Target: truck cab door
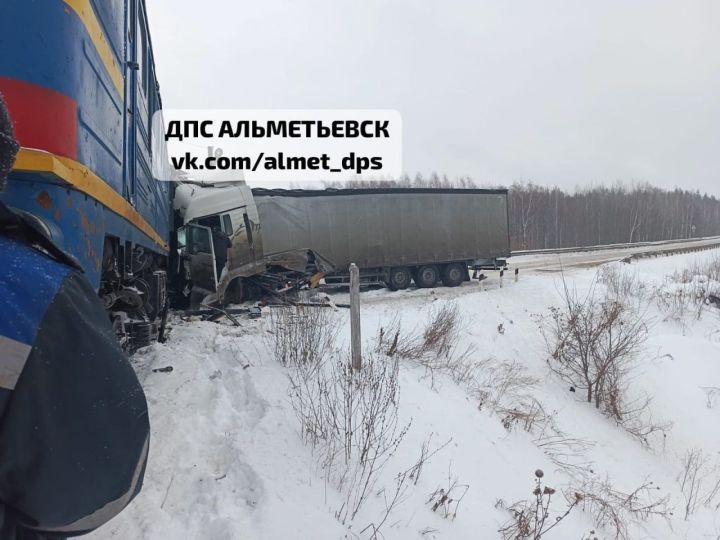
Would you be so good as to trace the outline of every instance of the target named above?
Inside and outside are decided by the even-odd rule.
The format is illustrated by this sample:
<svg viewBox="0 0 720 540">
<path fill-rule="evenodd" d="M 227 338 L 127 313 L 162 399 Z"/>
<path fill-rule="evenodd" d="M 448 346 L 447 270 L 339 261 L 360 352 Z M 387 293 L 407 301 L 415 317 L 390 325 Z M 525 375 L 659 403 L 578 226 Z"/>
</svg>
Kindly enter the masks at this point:
<svg viewBox="0 0 720 540">
<path fill-rule="evenodd" d="M 184 253 L 189 263 L 190 277 L 194 288 L 200 288 L 212 293 L 217 290 L 218 278 L 217 274 L 216 261 L 212 239 L 211 228 L 195 224 L 188 224 L 181 229 L 184 233 L 185 240 Z"/>
</svg>

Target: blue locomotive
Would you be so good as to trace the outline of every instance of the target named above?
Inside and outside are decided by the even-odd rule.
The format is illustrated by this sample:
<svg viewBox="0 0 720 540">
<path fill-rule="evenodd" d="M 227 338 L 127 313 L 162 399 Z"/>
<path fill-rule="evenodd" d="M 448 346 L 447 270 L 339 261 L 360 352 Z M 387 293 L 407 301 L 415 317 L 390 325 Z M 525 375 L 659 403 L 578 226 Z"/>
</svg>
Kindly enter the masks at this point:
<svg viewBox="0 0 720 540">
<path fill-rule="evenodd" d="M 78 260 L 110 312 L 120 341 L 130 350 L 146 344 L 160 335 L 168 306 L 167 287 L 171 248 L 173 183 L 154 181 L 151 172 L 152 146 L 150 128 L 152 115 L 161 105 L 144 0 L 3 0 L 0 6 L 0 91 L 7 101 L 21 149 L 2 198 L 6 204 L 29 215 L 59 246 Z"/>
</svg>

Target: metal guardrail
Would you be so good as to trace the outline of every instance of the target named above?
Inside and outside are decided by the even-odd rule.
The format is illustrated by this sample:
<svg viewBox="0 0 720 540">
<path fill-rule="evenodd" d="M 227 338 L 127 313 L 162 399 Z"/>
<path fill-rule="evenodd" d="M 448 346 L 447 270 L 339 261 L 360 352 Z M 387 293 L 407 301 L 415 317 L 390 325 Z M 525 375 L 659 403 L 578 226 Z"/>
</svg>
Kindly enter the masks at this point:
<svg viewBox="0 0 720 540">
<path fill-rule="evenodd" d="M 688 244 L 687 249 L 694 247 L 703 248 L 720 246 L 720 236 L 715 236 L 711 237 L 707 237 L 648 242 L 644 242 L 617 244 L 591 246 L 530 250 L 520 250 L 511 252 L 511 256 L 572 253 L 579 252 L 586 252 L 601 251 L 617 249 L 627 249 L 649 247 L 656 247 L 671 246 L 681 244 Z M 685 249 L 680 247 L 678 250 Z"/>
</svg>

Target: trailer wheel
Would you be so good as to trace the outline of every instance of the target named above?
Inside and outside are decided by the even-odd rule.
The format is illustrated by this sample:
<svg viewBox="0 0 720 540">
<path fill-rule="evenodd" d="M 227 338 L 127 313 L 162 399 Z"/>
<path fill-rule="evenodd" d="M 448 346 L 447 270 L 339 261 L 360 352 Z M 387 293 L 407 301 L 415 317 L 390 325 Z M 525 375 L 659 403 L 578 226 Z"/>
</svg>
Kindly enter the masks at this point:
<svg viewBox="0 0 720 540">
<path fill-rule="evenodd" d="M 387 287 L 391 290 L 403 290 L 409 287 L 412 278 L 409 270 L 405 267 L 394 267 L 390 269 L 388 279 L 386 283 Z"/>
<path fill-rule="evenodd" d="M 443 268 L 442 278 L 443 284 L 448 287 L 457 287 L 463 282 L 467 271 L 465 267 L 459 263 L 450 263 Z"/>
<path fill-rule="evenodd" d="M 437 283 L 439 279 L 439 271 L 437 266 L 431 265 L 426 265 L 418 268 L 415 280 L 417 286 L 421 288 L 427 288 L 434 287 Z"/>
</svg>

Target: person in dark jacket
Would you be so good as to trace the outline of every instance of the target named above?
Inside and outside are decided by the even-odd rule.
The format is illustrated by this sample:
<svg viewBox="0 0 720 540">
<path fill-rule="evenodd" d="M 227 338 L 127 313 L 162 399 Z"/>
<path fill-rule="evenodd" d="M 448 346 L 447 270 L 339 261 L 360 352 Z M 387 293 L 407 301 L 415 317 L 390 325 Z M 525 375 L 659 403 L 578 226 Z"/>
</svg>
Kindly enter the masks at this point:
<svg viewBox="0 0 720 540">
<path fill-rule="evenodd" d="M 215 255 L 216 265 L 217 279 L 220 280 L 220 278 L 227 262 L 228 256 L 228 249 L 232 247 L 231 241 L 228 235 L 218 227 L 216 226 L 211 229 L 211 233 L 213 245 L 213 250 Z"/>
<path fill-rule="evenodd" d="M 145 396 L 129 360 L 119 346 L 106 313 L 96 293 L 73 258 L 65 254 L 26 219 L 0 202 L 0 540 L 53 539 L 77 536 L 92 531 L 119 513 L 139 493 L 146 465 L 149 441 L 149 422 Z M 12 167 L 18 148 L 4 101 L 0 95 L 0 188 Z"/>
</svg>

